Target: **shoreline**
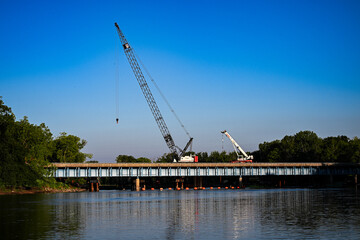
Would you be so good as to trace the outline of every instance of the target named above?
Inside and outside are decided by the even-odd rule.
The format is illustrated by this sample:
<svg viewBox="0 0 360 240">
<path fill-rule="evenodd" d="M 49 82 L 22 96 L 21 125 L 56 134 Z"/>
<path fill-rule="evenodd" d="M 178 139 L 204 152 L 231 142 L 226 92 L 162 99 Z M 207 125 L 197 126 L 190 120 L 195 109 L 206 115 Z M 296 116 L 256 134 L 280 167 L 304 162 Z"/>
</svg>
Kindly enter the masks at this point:
<svg viewBox="0 0 360 240">
<path fill-rule="evenodd" d="M 18 189 L 10 190 L 12 189 L 4 190 L 0 190 L 0 196 L 3 195 L 21 195 L 28 194 L 47 193 L 58 193 L 77 192 L 82 192 L 87 191 L 87 189 L 81 188 L 77 188 L 59 189 L 45 188 L 43 189 Z"/>
</svg>

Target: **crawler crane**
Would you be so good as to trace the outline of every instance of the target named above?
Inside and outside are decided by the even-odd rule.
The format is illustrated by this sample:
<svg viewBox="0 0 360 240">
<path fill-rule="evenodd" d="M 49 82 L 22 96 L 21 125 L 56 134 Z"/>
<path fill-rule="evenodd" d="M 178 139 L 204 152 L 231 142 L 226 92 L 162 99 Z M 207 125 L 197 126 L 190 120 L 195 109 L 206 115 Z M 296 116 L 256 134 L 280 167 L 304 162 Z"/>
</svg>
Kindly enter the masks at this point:
<svg viewBox="0 0 360 240">
<path fill-rule="evenodd" d="M 115 23 L 115 26 L 128 61 L 138 82 L 140 87 L 153 115 L 158 126 L 167 145 L 174 157 L 174 162 L 178 161 L 179 162 L 192 162 L 197 161 L 197 157 L 187 156 L 183 156 L 190 145 L 191 145 L 193 138 L 189 136 L 190 138 L 184 149 L 182 149 L 176 146 L 167 126 L 156 103 L 154 98 L 146 81 L 133 50 L 120 29 L 117 23 Z"/>
<path fill-rule="evenodd" d="M 224 134 L 230 139 L 237 155 L 238 159 L 234 161 L 231 162 L 235 163 L 252 163 L 253 157 L 252 155 L 247 155 L 239 145 L 231 136 L 225 129 L 224 131 L 220 132 Z"/>
</svg>

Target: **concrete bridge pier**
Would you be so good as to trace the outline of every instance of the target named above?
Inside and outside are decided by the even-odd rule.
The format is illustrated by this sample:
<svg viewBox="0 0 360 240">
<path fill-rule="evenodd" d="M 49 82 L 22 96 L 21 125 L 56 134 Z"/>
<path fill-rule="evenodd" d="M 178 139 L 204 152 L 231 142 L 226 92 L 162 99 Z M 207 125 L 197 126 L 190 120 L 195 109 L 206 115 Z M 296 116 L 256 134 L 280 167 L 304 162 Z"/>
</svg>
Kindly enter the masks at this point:
<svg viewBox="0 0 360 240">
<path fill-rule="evenodd" d="M 278 187 L 281 188 L 285 186 L 285 179 L 281 177 L 280 178 L 278 181 Z"/>
<path fill-rule="evenodd" d="M 89 183 L 89 191 L 91 192 L 95 192 L 93 191 L 98 192 L 99 192 L 99 181 L 97 180 L 90 180 Z"/>
<path fill-rule="evenodd" d="M 179 187 L 179 183 L 181 183 L 181 190 L 185 189 L 184 188 L 184 178 L 180 178 L 175 180 L 176 184 L 176 188 L 174 189 L 178 189 Z"/>
<path fill-rule="evenodd" d="M 354 180 L 355 185 L 359 184 L 358 183 L 358 175 L 356 174 L 355 173 Z"/>
<path fill-rule="evenodd" d="M 135 180 L 135 191 L 140 191 L 140 180 L 138 176 Z"/>
</svg>

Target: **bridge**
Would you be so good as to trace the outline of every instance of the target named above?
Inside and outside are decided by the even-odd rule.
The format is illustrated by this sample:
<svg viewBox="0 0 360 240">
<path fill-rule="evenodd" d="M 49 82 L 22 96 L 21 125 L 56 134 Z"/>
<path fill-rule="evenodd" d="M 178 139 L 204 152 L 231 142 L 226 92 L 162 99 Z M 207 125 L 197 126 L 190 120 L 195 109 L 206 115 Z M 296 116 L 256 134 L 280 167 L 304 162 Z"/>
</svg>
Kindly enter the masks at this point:
<svg viewBox="0 0 360 240">
<path fill-rule="evenodd" d="M 53 163 L 56 168 L 53 176 L 58 178 L 63 177 L 65 178 L 78 177 L 96 178 L 101 177 L 188 177 L 224 176 L 267 176 L 271 175 L 278 176 L 291 176 L 314 175 L 355 175 L 360 174 L 360 164 L 346 163 Z"/>
<path fill-rule="evenodd" d="M 61 178 L 85 178 L 94 179 L 90 181 L 90 190 L 98 191 L 99 185 L 98 179 L 103 177 L 129 179 L 133 179 L 132 188 L 138 192 L 140 189 L 141 181 L 145 182 L 145 179 L 155 178 L 168 179 L 175 178 L 176 188 L 181 184 L 181 188 L 184 188 L 184 184 L 196 186 L 202 188 L 203 177 L 219 177 L 220 184 L 222 177 L 235 178 L 238 186 L 243 186 L 242 181 L 243 177 L 266 176 L 284 177 L 295 176 L 330 176 L 330 178 L 337 175 L 354 175 L 356 185 L 357 183 L 357 175 L 360 174 L 360 164 L 344 163 L 54 163 L 55 170 L 52 177 Z M 285 184 L 285 180 L 280 178 L 278 184 L 280 187 Z M 143 188 L 145 190 L 145 183 Z"/>
</svg>

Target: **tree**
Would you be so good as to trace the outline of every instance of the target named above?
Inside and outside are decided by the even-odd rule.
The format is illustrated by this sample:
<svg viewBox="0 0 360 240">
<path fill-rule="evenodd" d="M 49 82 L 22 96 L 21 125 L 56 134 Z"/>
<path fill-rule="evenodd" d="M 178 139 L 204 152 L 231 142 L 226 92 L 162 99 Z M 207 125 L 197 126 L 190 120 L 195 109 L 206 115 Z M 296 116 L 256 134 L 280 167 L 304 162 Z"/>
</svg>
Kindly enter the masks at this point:
<svg viewBox="0 0 360 240">
<path fill-rule="evenodd" d="M 360 139 L 356 137 L 353 138 L 355 139 L 350 140 L 351 153 L 352 153 L 350 161 L 356 163 L 360 163 Z"/>
<path fill-rule="evenodd" d="M 320 148 L 321 140 L 314 132 L 310 131 L 300 131 L 299 133 L 295 134 L 294 138 L 295 158 L 294 160 L 297 162 L 310 162 L 319 161 L 320 153 Z"/>
<path fill-rule="evenodd" d="M 275 148 L 271 150 L 268 155 L 268 161 L 271 162 L 280 162 L 281 160 L 280 150 L 279 148 Z"/>
<path fill-rule="evenodd" d="M 149 159 L 144 157 L 141 157 L 137 159 L 137 162 L 144 163 L 149 163 L 153 162 Z"/>
<path fill-rule="evenodd" d="M 116 162 L 119 163 L 132 163 L 136 162 L 136 158 L 132 156 L 126 155 L 118 155 L 116 158 Z"/>
<path fill-rule="evenodd" d="M 16 147 L 19 154 L 18 157 L 20 162 L 26 164 L 27 168 L 23 168 L 24 173 L 23 174 L 24 179 L 31 181 L 26 185 L 33 185 L 32 181 L 47 181 L 43 178 L 49 174 L 48 169 L 44 168 L 49 164 L 48 160 L 52 154 L 53 149 L 52 138 L 52 134 L 48 128 L 42 122 L 39 126 L 29 123 L 28 118 L 24 116 L 24 119 L 17 122 L 16 121 L 14 130 L 11 134 L 14 139 L 16 139 L 17 145 Z"/>
<path fill-rule="evenodd" d="M 20 162 L 18 157 L 15 156 L 15 153 L 20 154 L 16 150 L 17 145 L 16 143 L 16 139 L 13 139 L 10 133 L 15 127 L 15 115 L 12 113 L 11 108 L 5 105 L 1 97 L 0 98 L 0 187 L 7 186 L 15 187 L 17 184 L 17 179 L 16 175 L 21 172 L 18 171 L 20 165 L 25 165 Z"/>
<path fill-rule="evenodd" d="M 218 151 L 214 151 L 210 153 L 208 160 L 208 162 L 229 162 L 233 161 L 237 159 L 237 156 L 235 152 L 233 152 L 228 154 L 224 151 L 223 150 L 220 154 Z"/>
<path fill-rule="evenodd" d="M 196 154 L 198 157 L 198 161 L 201 162 L 208 162 L 209 158 L 208 153 L 206 152 L 200 152 Z"/>
<path fill-rule="evenodd" d="M 91 158 L 91 154 L 81 153 L 79 150 L 85 146 L 86 141 L 72 135 L 67 136 L 65 132 L 58 138 L 53 141 L 53 135 L 43 122 L 39 125 L 31 124 L 27 117 L 17 122 L 15 116 L 12 112 L 11 108 L 5 105 L 0 96 L 0 187 L 12 188 L 21 187 L 33 187 L 56 186 L 54 178 L 48 178 L 52 169 L 47 167 L 50 161 L 73 162 L 84 162 L 87 156 Z"/>
<path fill-rule="evenodd" d="M 159 163 L 162 162 L 169 163 L 174 161 L 174 157 L 173 153 L 166 153 L 164 154 L 159 158 L 155 161 Z"/>
<path fill-rule="evenodd" d="M 43 182 L 45 177 L 48 173 L 48 170 L 44 168 L 48 163 L 48 159 L 52 152 L 52 135 L 48 128 L 44 124 L 40 124 L 39 126 L 29 123 L 27 117 L 19 121 L 15 121 L 15 115 L 11 112 L 11 108 L 5 105 L 0 97 L 0 181 L 6 186 L 14 188 L 20 186 L 34 186 L 39 185 L 39 181 Z"/>
<path fill-rule="evenodd" d="M 228 153 L 227 162 L 229 162 L 235 161 L 239 158 L 238 157 L 235 151 L 231 152 Z M 251 154 L 247 152 L 248 156 L 249 155 Z"/>
<path fill-rule="evenodd" d="M 118 163 L 151 163 L 151 160 L 147 158 L 143 157 L 138 158 L 136 159 L 135 157 L 127 155 L 118 155 L 115 161 Z"/>
<path fill-rule="evenodd" d="M 290 162 L 294 160 L 295 154 L 295 137 L 293 136 L 285 136 L 280 142 L 280 152 L 279 150 L 280 157 L 280 161 L 286 162 Z"/>
<path fill-rule="evenodd" d="M 263 144 L 259 144 L 259 149 L 261 158 L 260 160 L 261 162 L 278 161 L 280 160 L 280 154 L 279 154 L 281 151 L 281 141 L 277 140 L 270 142 L 264 142 Z M 257 161 L 260 161 L 256 159 L 254 159 Z"/>
<path fill-rule="evenodd" d="M 51 161 L 54 162 L 62 162 L 79 163 L 83 163 L 88 158 L 92 159 L 92 154 L 89 154 L 80 152 L 81 149 L 85 146 L 87 142 L 85 140 L 81 140 L 79 137 L 72 135 L 66 135 L 68 134 L 64 132 L 60 134 L 60 136 L 53 141 L 54 147 L 55 148 L 52 157 Z"/>
</svg>

